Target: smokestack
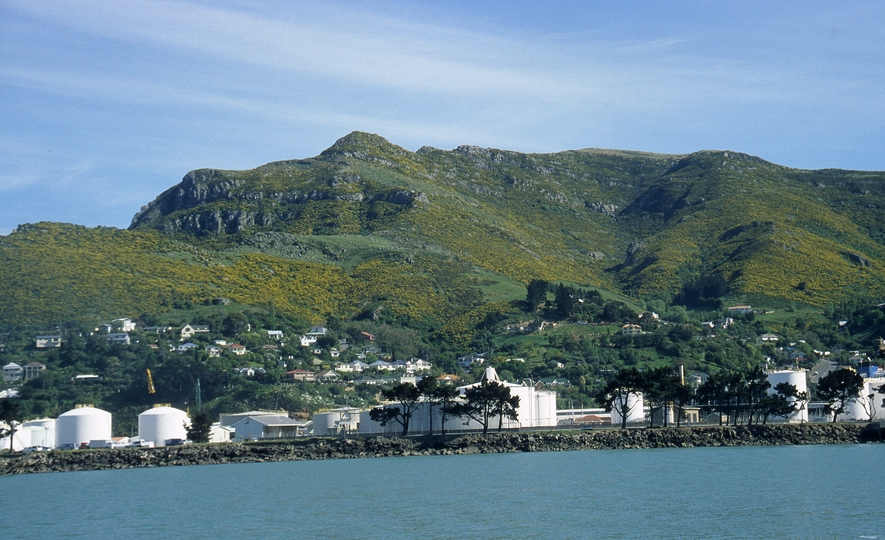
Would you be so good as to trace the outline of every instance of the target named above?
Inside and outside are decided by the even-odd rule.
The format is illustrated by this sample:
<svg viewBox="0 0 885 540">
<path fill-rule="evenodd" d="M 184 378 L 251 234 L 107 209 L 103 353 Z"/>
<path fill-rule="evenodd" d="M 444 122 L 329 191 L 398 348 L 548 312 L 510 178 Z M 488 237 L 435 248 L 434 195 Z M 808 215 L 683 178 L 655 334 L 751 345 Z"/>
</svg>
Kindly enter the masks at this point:
<svg viewBox="0 0 885 540">
<path fill-rule="evenodd" d="M 685 385 L 684 380 L 684 366 L 683 364 L 679 364 L 678 369 L 680 380 L 681 385 L 683 386 Z"/>
</svg>

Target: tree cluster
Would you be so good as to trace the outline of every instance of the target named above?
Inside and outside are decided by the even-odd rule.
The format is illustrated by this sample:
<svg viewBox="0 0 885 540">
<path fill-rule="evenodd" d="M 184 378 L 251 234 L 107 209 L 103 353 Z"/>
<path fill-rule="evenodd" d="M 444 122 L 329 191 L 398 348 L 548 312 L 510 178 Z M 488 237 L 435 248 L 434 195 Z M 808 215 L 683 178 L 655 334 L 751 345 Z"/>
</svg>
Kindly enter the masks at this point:
<svg viewBox="0 0 885 540">
<path fill-rule="evenodd" d="M 771 386 L 764 371 L 760 367 L 744 372 L 722 372 L 710 377 L 695 390 L 683 384 L 677 374 L 670 368 L 660 367 L 642 371 L 632 368 L 619 371 L 597 394 L 596 399 L 607 411 L 616 412 L 621 418 L 621 427 L 626 429 L 627 419 L 638 405 L 640 396 L 650 410 L 652 428 L 656 417 L 661 416 L 666 427 L 670 410 L 674 411 L 678 428 L 681 424 L 685 406 L 693 403 L 710 412 L 718 412 L 721 426 L 727 418 L 736 425 L 740 422 L 748 424 L 759 423 L 765 424 L 772 417 L 787 417 L 801 408 L 809 399 L 808 392 L 799 392 L 795 385 L 783 382 L 774 386 L 774 392 L 770 392 Z"/>
<path fill-rule="evenodd" d="M 445 426 L 447 418 L 456 417 L 473 419 L 482 425 L 484 434 L 488 432 L 491 420 L 498 416 L 498 431 L 502 431 L 504 418 L 517 419 L 520 398 L 512 395 L 506 385 L 496 381 L 482 380 L 479 384 L 468 389 L 459 397 L 456 389 L 452 386 L 440 385 L 433 378 L 424 378 L 416 385 L 403 383 L 381 392 L 384 399 L 395 403 L 389 405 L 372 409 L 369 413 L 370 418 L 383 426 L 395 422 L 402 427 L 401 436 L 407 436 L 411 419 L 422 403 L 428 403 L 430 408 L 430 432 L 433 433 L 433 410 L 437 408 L 441 417 L 441 433 L 445 436 Z"/>
</svg>

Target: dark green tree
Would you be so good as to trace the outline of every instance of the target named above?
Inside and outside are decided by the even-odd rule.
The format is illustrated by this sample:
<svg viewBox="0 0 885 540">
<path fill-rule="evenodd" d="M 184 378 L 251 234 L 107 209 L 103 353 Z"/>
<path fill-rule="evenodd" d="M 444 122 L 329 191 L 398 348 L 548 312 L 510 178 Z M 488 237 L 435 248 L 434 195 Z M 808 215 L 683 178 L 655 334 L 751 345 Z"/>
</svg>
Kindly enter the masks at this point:
<svg viewBox="0 0 885 540">
<path fill-rule="evenodd" d="M 654 419 L 656 415 L 656 411 L 660 412 L 663 422 L 665 428 L 667 424 L 668 410 L 672 403 L 676 388 L 679 384 L 679 380 L 673 369 L 666 367 L 653 368 L 643 373 L 644 378 L 643 397 L 644 402 L 649 407 L 651 415 L 650 427 L 654 427 Z"/>
<path fill-rule="evenodd" d="M 780 382 L 774 388 L 775 392 L 768 395 L 762 402 L 762 422 L 764 425 L 769 417 L 779 417 L 786 418 L 801 408 L 808 399 L 808 392 L 799 392 L 795 385 L 785 382 Z"/>
<path fill-rule="evenodd" d="M 741 400 L 740 404 L 745 411 L 748 425 L 752 424 L 754 420 L 758 423 L 765 415 L 765 405 L 770 402 L 768 390 L 772 387 L 763 369 L 757 366 L 744 375 L 743 384 L 741 390 Z"/>
<path fill-rule="evenodd" d="M 833 422 L 837 421 L 839 415 L 844 413 L 848 404 L 857 400 L 864 383 L 861 375 L 850 369 L 836 369 L 820 379 L 816 390 L 818 398 L 826 403 L 825 411 L 833 414 Z"/>
<path fill-rule="evenodd" d="M 22 420 L 21 408 L 18 402 L 11 399 L 3 399 L 0 403 L 0 421 L 6 425 L 0 427 L 0 438 L 8 436 L 10 441 L 9 452 L 13 452 L 14 434 L 17 432 Z"/>
<path fill-rule="evenodd" d="M 391 422 L 396 422 L 402 426 L 402 437 L 408 434 L 410 420 L 414 413 L 418 408 L 421 397 L 421 392 L 416 386 L 408 383 L 402 383 L 383 391 L 382 394 L 385 400 L 398 403 L 395 405 L 390 405 L 382 407 L 374 408 L 369 412 L 370 418 L 384 426 Z"/>
<path fill-rule="evenodd" d="M 561 284 L 556 288 L 556 308 L 558 316 L 565 318 L 570 316 L 577 302 L 575 289 Z"/>
<path fill-rule="evenodd" d="M 529 312 L 534 311 L 540 303 L 546 301 L 546 295 L 549 288 L 549 282 L 537 279 L 532 279 L 527 286 L 526 302 L 527 302 Z"/>
<path fill-rule="evenodd" d="M 496 381 L 489 381 L 484 379 L 481 383 L 466 390 L 464 394 L 465 402 L 457 404 L 452 407 L 453 414 L 463 417 L 469 417 L 483 425 L 483 435 L 488 432 L 490 420 L 495 416 L 499 416 L 499 432 L 503 426 L 503 417 L 516 420 L 519 403 L 519 396 L 511 396 L 510 391 L 505 385 Z"/>
<path fill-rule="evenodd" d="M 634 368 L 628 368 L 617 373 L 596 395 L 596 401 L 609 412 L 616 412 L 621 416 L 621 429 L 626 429 L 627 419 L 630 413 L 638 404 L 638 399 L 642 394 L 646 381 L 645 375 Z"/>
<path fill-rule="evenodd" d="M 187 428 L 187 438 L 196 443 L 205 443 L 209 442 L 212 422 L 208 413 L 206 412 L 198 412 L 193 418 L 190 425 Z"/>
<path fill-rule="evenodd" d="M 445 436 L 446 432 L 446 422 L 448 417 L 453 416 L 451 410 L 458 395 L 457 389 L 451 385 L 439 385 L 432 391 L 431 399 L 437 404 L 440 411 L 441 421 L 441 435 Z"/>
</svg>

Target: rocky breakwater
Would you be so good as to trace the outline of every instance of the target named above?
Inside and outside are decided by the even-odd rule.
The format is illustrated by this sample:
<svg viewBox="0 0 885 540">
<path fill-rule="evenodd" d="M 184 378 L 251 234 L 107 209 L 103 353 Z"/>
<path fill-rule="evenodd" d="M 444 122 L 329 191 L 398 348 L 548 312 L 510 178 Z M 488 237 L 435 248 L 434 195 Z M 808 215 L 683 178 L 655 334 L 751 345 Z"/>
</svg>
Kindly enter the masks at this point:
<svg viewBox="0 0 885 540">
<path fill-rule="evenodd" d="M 89 470 L 101 470 L 174 466 L 335 459 L 437 455 L 651 448 L 678 448 L 720 446 L 839 444 L 882 442 L 885 425 L 875 424 L 822 424 L 638 429 L 601 429 L 580 431 L 475 434 L 444 438 L 440 437 L 405 438 L 379 437 L 344 440 L 320 438 L 274 443 L 227 443 L 158 448 L 101 449 L 77 451 L 55 451 L 3 457 L 0 461 L 0 475 Z"/>
</svg>

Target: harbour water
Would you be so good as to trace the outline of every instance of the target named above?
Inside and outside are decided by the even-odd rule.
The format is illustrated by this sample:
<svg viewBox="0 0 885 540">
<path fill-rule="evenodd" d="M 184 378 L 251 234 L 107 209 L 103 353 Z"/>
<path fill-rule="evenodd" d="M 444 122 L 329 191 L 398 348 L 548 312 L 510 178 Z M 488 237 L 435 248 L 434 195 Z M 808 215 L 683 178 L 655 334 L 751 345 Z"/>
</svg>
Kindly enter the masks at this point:
<svg viewBox="0 0 885 540">
<path fill-rule="evenodd" d="M 177 537 L 182 538 L 454 538 L 848 538 L 885 539 L 882 495 L 885 484 L 885 444 L 745 447 L 593 451 L 365 459 L 177 467 L 42 474 L 0 477 L 0 507 L 3 511 L 3 538 Z"/>
</svg>

